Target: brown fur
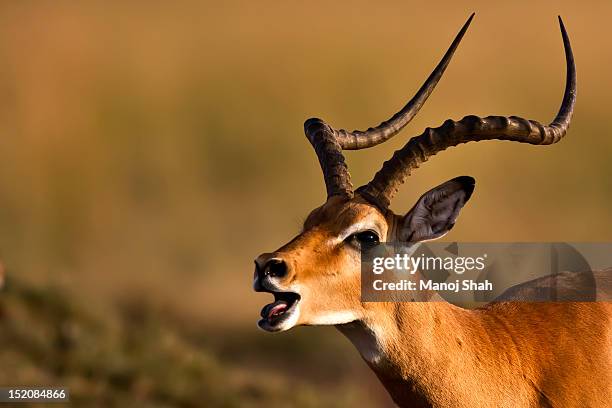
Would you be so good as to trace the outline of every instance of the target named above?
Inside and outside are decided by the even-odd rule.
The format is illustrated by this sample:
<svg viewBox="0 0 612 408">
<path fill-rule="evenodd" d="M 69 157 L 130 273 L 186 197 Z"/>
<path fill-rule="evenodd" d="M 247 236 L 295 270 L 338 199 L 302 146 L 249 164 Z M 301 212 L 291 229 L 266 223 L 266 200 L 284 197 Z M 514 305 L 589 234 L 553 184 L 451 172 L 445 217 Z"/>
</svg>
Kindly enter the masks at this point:
<svg viewBox="0 0 612 408">
<path fill-rule="evenodd" d="M 398 405 L 404 407 L 609 407 L 612 400 L 612 333 L 611 329 L 612 303 L 499 303 L 471 311 L 458 308 L 445 302 L 364 304 L 367 317 L 361 322 L 338 326 L 354 343 L 361 336 L 370 336 L 382 355 L 377 362 L 367 361 Z"/>
<path fill-rule="evenodd" d="M 361 303 L 360 298 L 360 254 L 338 237 L 356 224 L 363 224 L 375 230 L 388 241 L 396 241 L 401 218 L 390 212 L 384 214 L 358 197 L 351 199 L 333 197 L 325 204 L 311 213 L 305 223 L 303 232 L 273 254 L 263 254 L 257 261 L 262 264 L 271 257 L 282 258 L 288 265 L 289 273 L 278 283 L 280 287 L 300 292 L 300 314 L 296 324 L 320 324 L 323 315 L 327 324 L 335 324 L 353 343 L 384 385 L 398 405 L 404 407 L 565 407 L 610 407 L 612 399 L 612 303 L 540 303 L 508 302 L 494 303 L 476 310 L 465 310 L 442 301 L 407 303 Z M 332 321 L 339 316 L 354 316 L 348 321 Z"/>
</svg>

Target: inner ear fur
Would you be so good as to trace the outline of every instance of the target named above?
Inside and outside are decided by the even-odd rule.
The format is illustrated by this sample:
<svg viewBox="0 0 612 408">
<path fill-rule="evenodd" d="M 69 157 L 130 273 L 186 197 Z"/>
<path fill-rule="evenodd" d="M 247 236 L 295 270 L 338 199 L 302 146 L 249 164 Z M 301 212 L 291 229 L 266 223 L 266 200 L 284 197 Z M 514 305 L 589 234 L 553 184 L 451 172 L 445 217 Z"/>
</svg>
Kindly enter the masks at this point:
<svg viewBox="0 0 612 408">
<path fill-rule="evenodd" d="M 461 209 L 471 197 L 475 186 L 475 179 L 468 176 L 461 176 L 452 179 L 430 190 L 421 196 L 413 208 L 403 218 L 399 235 L 400 241 L 411 242 L 420 242 L 440 238 L 452 229 Z"/>
</svg>

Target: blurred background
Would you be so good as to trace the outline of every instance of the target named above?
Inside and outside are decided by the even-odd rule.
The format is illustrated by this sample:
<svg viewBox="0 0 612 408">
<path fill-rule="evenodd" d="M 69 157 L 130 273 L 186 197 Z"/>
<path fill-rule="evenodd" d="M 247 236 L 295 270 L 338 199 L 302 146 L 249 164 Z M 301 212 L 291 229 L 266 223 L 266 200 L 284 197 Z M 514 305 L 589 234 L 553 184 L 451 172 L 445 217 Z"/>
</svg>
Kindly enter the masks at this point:
<svg viewBox="0 0 612 408">
<path fill-rule="evenodd" d="M 250 291 L 254 256 L 275 249 L 296 235 L 306 214 L 326 198 L 317 159 L 301 130 L 304 119 L 318 115 L 338 127 L 363 129 L 381 122 L 402 106 L 426 78 L 472 10 L 478 13 L 445 75 L 423 109 L 399 137 L 371 150 L 345 153 L 356 185 L 366 182 L 392 152 L 426 127 L 469 114 L 518 115 L 546 122 L 553 118 L 561 101 L 565 77 L 564 58 L 556 15 L 562 14 L 572 41 L 578 70 L 579 97 L 568 139 L 554 146 L 538 147 L 500 142 L 470 144 L 439 154 L 415 173 L 392 204 L 397 213 L 407 211 L 421 193 L 447 179 L 464 174 L 477 178 L 477 189 L 448 240 L 483 241 L 610 241 L 612 148 L 609 108 L 612 37 L 610 2 L 519 1 L 502 3 L 477 0 L 470 2 L 305 2 L 109 2 L 25 1 L 0 3 L 0 253 L 6 283 L 0 294 L 0 385 L 68 385 L 75 406 L 248 406 L 391 406 L 390 400 L 350 343 L 333 328 L 299 328 L 275 336 L 255 329 L 260 310 L 271 296 Z"/>
</svg>

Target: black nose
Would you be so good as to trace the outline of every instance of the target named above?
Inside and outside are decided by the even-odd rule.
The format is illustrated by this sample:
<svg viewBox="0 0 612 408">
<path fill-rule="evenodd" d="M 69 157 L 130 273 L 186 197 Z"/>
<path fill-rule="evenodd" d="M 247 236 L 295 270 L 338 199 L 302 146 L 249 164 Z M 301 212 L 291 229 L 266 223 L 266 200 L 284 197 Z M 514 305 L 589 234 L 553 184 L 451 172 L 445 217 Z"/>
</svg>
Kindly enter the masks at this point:
<svg viewBox="0 0 612 408">
<path fill-rule="evenodd" d="M 263 275 L 268 276 L 280 278 L 284 277 L 287 273 L 287 266 L 285 262 L 281 259 L 273 258 L 268 260 L 265 264 L 263 268 Z"/>
</svg>

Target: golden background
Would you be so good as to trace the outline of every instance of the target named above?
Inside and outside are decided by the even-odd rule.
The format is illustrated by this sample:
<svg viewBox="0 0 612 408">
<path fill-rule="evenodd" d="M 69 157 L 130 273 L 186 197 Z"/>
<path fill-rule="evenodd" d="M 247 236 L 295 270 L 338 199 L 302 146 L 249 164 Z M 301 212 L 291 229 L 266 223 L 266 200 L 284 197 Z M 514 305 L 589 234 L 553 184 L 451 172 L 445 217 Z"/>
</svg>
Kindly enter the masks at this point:
<svg viewBox="0 0 612 408">
<path fill-rule="evenodd" d="M 397 212 L 407 211 L 421 193 L 445 180 L 463 174 L 477 178 L 477 189 L 448 239 L 474 241 L 610 241 L 612 149 L 609 112 L 612 35 L 610 2 L 469 2 L 197 2 L 2 2 L 0 11 L 0 255 L 6 271 L 6 286 L 0 294 L 0 385 L 68 385 L 77 406 L 389 406 L 390 400 L 347 340 L 332 328 L 300 328 L 278 335 L 262 334 L 255 326 L 259 311 L 271 296 L 251 292 L 253 260 L 257 254 L 275 249 L 295 235 L 308 211 L 324 202 L 325 190 L 316 157 L 301 129 L 306 118 L 320 116 L 336 127 L 364 129 L 389 117 L 419 88 L 472 10 L 478 13 L 442 80 L 420 113 L 397 138 L 370 150 L 345 153 L 356 185 L 367 182 L 392 152 L 426 127 L 469 114 L 517 115 L 546 122 L 553 118 L 561 101 L 565 75 L 564 56 L 556 15 L 562 14 L 572 42 L 578 71 L 578 101 L 568 139 L 547 148 L 500 142 L 474 143 L 439 154 L 413 175 L 392 204 Z"/>
</svg>

